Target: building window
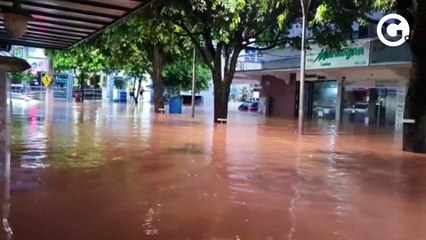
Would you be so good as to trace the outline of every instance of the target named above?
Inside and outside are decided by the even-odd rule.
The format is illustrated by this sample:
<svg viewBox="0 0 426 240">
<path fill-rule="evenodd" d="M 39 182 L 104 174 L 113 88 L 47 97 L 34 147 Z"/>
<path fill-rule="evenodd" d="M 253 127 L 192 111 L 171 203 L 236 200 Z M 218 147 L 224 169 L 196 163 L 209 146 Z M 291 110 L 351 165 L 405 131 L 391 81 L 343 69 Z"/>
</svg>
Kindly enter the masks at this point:
<svg viewBox="0 0 426 240">
<path fill-rule="evenodd" d="M 358 38 L 365 38 L 369 37 L 369 27 L 367 26 L 359 26 L 358 34 Z"/>
</svg>

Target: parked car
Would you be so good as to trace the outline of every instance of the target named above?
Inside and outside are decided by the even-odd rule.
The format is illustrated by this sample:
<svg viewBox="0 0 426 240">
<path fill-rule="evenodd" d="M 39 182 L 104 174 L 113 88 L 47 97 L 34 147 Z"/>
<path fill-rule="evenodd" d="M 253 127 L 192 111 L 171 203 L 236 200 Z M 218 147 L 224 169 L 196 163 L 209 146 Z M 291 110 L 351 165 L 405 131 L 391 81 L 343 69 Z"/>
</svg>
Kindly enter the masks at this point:
<svg viewBox="0 0 426 240">
<path fill-rule="evenodd" d="M 12 92 L 10 96 L 11 97 L 12 103 L 30 103 L 37 102 L 37 100 L 31 98 L 20 93 Z"/>
<path fill-rule="evenodd" d="M 242 103 L 238 108 L 239 111 L 252 112 L 256 112 L 258 111 L 259 103 L 257 102 L 250 101 L 246 101 Z"/>
<path fill-rule="evenodd" d="M 335 117 L 336 112 L 336 108 L 333 106 L 317 106 L 312 109 L 314 110 L 312 110 L 315 117 L 329 119 L 334 119 Z"/>
<path fill-rule="evenodd" d="M 345 112 L 354 113 L 367 113 L 368 109 L 368 103 L 360 102 L 355 104 L 350 107 L 344 109 Z"/>
<path fill-rule="evenodd" d="M 358 103 L 354 105 L 353 110 L 352 112 L 357 113 L 367 113 L 368 109 L 368 103 Z"/>
<path fill-rule="evenodd" d="M 357 103 L 344 109 L 345 113 L 349 114 L 349 121 L 352 122 L 365 122 L 366 117 L 368 117 L 368 103 L 363 102 L 359 102 Z"/>
</svg>

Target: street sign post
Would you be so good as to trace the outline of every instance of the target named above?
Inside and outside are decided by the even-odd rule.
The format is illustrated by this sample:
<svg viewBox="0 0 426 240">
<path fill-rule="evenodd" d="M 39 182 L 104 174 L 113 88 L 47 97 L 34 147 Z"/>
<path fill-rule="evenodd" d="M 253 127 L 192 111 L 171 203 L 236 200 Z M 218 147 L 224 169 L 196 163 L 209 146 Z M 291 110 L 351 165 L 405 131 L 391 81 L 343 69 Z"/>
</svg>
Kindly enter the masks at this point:
<svg viewBox="0 0 426 240">
<path fill-rule="evenodd" d="M 48 87 L 52 85 L 53 81 L 51 77 L 47 74 L 43 77 L 42 81 L 46 88 L 47 87 Z"/>
</svg>

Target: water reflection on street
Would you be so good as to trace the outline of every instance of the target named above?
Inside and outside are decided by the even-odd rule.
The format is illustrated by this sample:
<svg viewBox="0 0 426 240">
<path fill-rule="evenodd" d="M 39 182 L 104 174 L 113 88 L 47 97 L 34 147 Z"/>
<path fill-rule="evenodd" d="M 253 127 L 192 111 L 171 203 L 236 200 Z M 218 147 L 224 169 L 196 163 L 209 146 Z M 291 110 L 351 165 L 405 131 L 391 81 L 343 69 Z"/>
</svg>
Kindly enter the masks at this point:
<svg viewBox="0 0 426 240">
<path fill-rule="evenodd" d="M 198 111 L 194 121 L 186 111 L 182 116 L 153 115 L 149 105 L 138 106 L 100 103 L 70 104 L 56 102 L 53 122 L 45 122 L 43 106 L 15 106 L 13 113 L 11 178 L 9 223 L 15 240 L 39 239 L 43 240 L 126 239 L 241 240 L 270 240 L 293 239 L 310 240 L 341 239 L 424 239 L 426 232 L 426 157 L 400 151 L 400 138 L 385 131 L 355 127 L 348 127 L 336 133 L 331 123 L 312 123 L 307 126 L 307 136 L 297 137 L 295 122 L 262 118 L 243 113 L 231 113 L 228 125 L 213 125 L 209 112 Z"/>
</svg>

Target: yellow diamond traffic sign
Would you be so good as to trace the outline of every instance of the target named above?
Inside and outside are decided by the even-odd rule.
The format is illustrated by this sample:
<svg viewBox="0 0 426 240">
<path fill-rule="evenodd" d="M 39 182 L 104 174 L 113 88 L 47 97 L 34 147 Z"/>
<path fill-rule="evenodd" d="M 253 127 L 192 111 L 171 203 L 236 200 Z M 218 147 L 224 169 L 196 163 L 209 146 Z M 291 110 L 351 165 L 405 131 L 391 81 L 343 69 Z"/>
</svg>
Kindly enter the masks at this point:
<svg viewBox="0 0 426 240">
<path fill-rule="evenodd" d="M 52 83 L 53 82 L 51 77 L 47 74 L 43 77 L 42 81 L 45 86 L 45 87 L 49 87 Z"/>
</svg>

